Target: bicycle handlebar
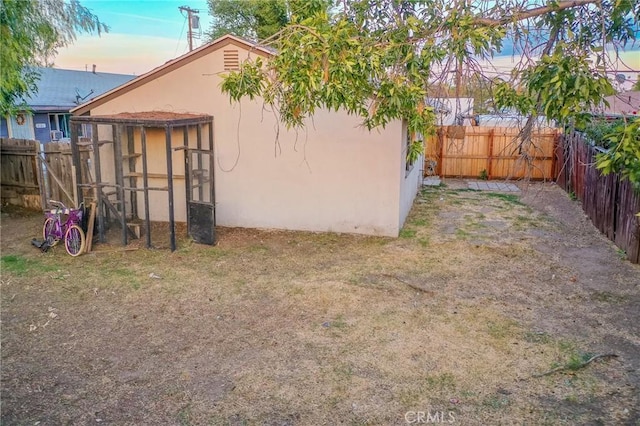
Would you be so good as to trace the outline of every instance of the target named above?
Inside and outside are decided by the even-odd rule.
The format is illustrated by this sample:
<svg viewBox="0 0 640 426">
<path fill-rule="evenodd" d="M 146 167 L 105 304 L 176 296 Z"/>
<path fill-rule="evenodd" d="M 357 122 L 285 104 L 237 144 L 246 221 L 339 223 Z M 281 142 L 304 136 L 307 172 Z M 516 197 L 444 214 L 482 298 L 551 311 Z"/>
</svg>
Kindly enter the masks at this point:
<svg viewBox="0 0 640 426">
<path fill-rule="evenodd" d="M 62 202 L 54 200 L 48 200 L 48 203 L 55 207 L 58 207 L 64 209 L 68 208 L 62 203 Z"/>
</svg>

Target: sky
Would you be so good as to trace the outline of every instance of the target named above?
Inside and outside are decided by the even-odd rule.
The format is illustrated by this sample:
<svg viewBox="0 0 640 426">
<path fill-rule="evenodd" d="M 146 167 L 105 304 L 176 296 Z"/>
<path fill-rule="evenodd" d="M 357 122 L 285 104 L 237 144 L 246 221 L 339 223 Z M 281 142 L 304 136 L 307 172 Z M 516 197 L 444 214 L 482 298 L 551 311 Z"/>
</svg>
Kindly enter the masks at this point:
<svg viewBox="0 0 640 426">
<path fill-rule="evenodd" d="M 210 28 L 211 21 L 206 0 L 83 0 L 82 4 L 88 8 L 110 27 L 109 33 L 100 35 L 79 35 L 74 44 L 60 50 L 54 61 L 56 68 L 79 70 L 91 70 L 94 63 L 98 72 L 105 72 L 141 75 L 168 61 L 188 52 L 187 31 L 186 18 L 178 8 L 183 5 L 199 10 L 200 24 L 202 34 L 199 39 L 194 39 L 194 49 L 205 42 L 204 32 Z M 629 89 L 640 73 L 634 72 L 623 72 L 627 70 L 640 70 L 640 46 L 636 45 L 633 51 L 623 52 L 621 61 L 614 67 L 626 76 L 628 83 L 620 89 Z M 513 65 L 513 61 L 510 55 L 494 57 L 492 64 L 495 68 L 494 74 L 503 73 L 508 74 Z M 511 53 L 508 48 L 505 53 Z"/>
<path fill-rule="evenodd" d="M 82 4 L 90 10 L 109 26 L 109 32 L 100 36 L 80 34 L 75 42 L 68 47 L 59 49 L 58 54 L 54 60 L 54 67 L 77 70 L 91 70 L 94 63 L 98 72 L 105 72 L 140 75 L 176 57 L 188 52 L 187 25 L 185 15 L 177 7 L 186 6 L 199 10 L 200 24 L 202 35 L 199 39 L 194 39 L 194 49 L 205 42 L 204 31 L 209 29 L 211 20 L 206 0 L 83 0 Z M 193 34 L 201 34 L 195 30 Z"/>
</svg>

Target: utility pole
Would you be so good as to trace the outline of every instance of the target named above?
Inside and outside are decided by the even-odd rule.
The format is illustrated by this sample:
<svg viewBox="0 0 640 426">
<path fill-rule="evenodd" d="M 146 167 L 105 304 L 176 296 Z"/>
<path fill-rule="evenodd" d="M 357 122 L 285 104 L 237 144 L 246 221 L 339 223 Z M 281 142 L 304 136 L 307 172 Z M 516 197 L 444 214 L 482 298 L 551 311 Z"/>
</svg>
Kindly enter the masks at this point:
<svg viewBox="0 0 640 426">
<path fill-rule="evenodd" d="M 200 10 L 193 9 L 187 6 L 180 6 L 178 9 L 182 12 L 187 12 L 188 28 L 188 33 L 189 51 L 193 51 L 193 25 L 194 21 L 192 21 L 192 17 L 198 14 Z M 195 27 L 199 29 L 199 23 L 196 19 L 195 23 Z"/>
</svg>

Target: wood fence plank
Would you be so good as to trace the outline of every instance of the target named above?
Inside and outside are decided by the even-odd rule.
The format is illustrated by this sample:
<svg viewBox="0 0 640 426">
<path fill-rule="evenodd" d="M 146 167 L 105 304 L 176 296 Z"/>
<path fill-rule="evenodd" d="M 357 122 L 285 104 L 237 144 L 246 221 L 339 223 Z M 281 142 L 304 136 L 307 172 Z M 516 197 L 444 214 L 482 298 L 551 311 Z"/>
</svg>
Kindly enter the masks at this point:
<svg viewBox="0 0 640 426">
<path fill-rule="evenodd" d="M 0 138 L 0 151 L 1 155 L 0 174 L 0 182 L 2 186 L 2 194 L 3 202 L 19 205 L 31 208 L 37 208 L 39 204 L 37 198 L 40 194 L 37 170 L 36 151 L 37 141 L 7 138 Z"/>
<path fill-rule="evenodd" d="M 640 194 L 632 189 L 634 188 L 627 180 L 619 182 L 618 189 L 617 228 L 615 234 L 615 238 L 614 243 L 626 251 L 628 259 L 635 263 L 640 263 L 640 218 L 634 215 L 640 211 Z"/>
<path fill-rule="evenodd" d="M 521 161 L 521 154 L 519 132 L 517 128 L 466 126 L 464 139 L 455 139 L 447 136 L 443 128 L 439 128 L 437 132 L 440 140 L 439 144 L 429 141 L 425 147 L 425 159 L 436 160 L 438 175 L 445 177 L 469 177 L 478 178 L 483 171 L 492 178 L 499 179 L 509 179 L 529 178 L 546 180 L 553 178 L 553 168 L 555 148 L 556 129 L 543 129 L 533 135 L 532 142 L 523 152 L 528 154 L 530 161 L 526 162 Z"/>
<path fill-rule="evenodd" d="M 579 134 L 575 133 L 558 138 L 561 146 L 556 148 L 556 158 L 557 184 L 567 192 L 573 191 L 582 203 L 583 209 L 594 225 L 598 229 L 626 253 L 629 260 L 634 263 L 640 263 L 640 218 L 636 216 L 640 209 L 640 194 L 628 180 L 622 180 L 620 176 L 616 174 L 602 176 L 595 166 L 595 158 L 596 150 L 584 142 Z"/>
</svg>

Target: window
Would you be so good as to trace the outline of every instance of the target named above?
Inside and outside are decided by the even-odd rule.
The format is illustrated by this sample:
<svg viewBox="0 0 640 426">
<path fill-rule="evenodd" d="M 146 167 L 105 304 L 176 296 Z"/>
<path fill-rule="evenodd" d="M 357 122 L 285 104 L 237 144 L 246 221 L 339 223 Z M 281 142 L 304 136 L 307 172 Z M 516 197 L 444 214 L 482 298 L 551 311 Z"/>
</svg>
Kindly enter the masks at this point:
<svg viewBox="0 0 640 426">
<path fill-rule="evenodd" d="M 49 122 L 51 131 L 61 131 L 64 138 L 70 138 L 70 133 L 69 120 L 70 114 L 59 113 L 61 114 L 49 114 Z"/>
<path fill-rule="evenodd" d="M 79 132 L 78 137 L 86 138 L 90 139 L 92 135 L 92 128 L 91 124 L 89 124 L 83 123 L 79 128 Z"/>
<path fill-rule="evenodd" d="M 56 113 L 54 114 L 49 114 L 49 120 L 50 130 L 52 135 L 60 136 L 59 139 L 71 137 L 69 117 L 70 118 L 72 114 L 60 113 Z M 78 129 L 78 137 L 87 138 L 91 138 L 91 125 L 83 123 Z"/>
</svg>

